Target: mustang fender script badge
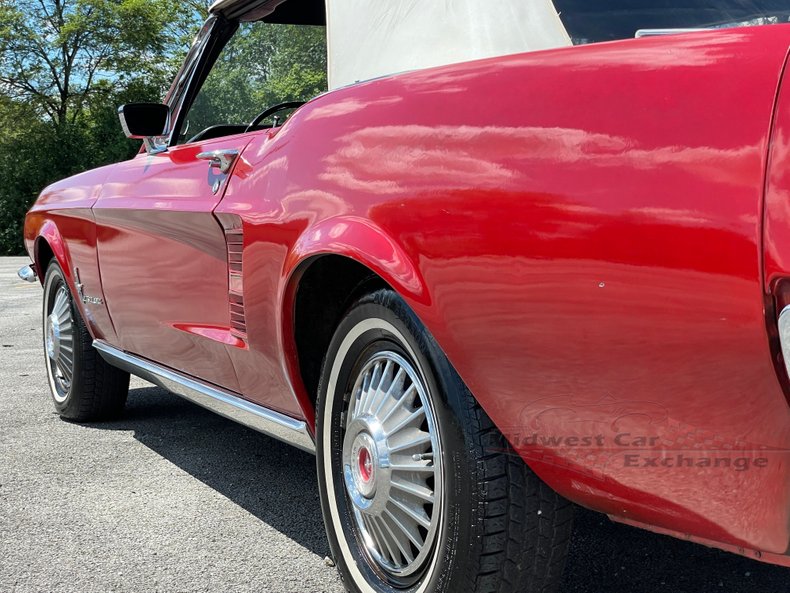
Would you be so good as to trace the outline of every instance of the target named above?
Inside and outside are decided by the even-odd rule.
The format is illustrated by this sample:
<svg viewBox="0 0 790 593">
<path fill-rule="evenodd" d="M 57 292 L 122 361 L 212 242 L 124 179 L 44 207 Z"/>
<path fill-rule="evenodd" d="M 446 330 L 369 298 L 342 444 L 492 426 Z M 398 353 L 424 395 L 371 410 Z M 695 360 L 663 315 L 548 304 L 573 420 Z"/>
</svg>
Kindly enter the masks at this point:
<svg viewBox="0 0 790 593">
<path fill-rule="evenodd" d="M 75 267 L 75 283 L 78 295 L 83 304 L 99 305 L 103 305 L 103 299 L 99 297 L 89 296 L 84 293 L 84 289 L 79 276 L 79 270 Z"/>
<path fill-rule="evenodd" d="M 81 299 L 84 304 L 101 305 L 103 304 L 103 299 L 99 297 L 97 297 L 82 295 Z"/>
</svg>

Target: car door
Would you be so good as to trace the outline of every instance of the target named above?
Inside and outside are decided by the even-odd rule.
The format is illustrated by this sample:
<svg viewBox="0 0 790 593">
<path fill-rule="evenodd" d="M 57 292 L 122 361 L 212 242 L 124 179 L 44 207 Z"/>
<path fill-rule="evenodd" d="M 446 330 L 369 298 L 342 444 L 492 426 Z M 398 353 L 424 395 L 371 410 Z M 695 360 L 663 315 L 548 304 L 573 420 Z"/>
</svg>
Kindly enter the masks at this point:
<svg viewBox="0 0 790 593">
<path fill-rule="evenodd" d="M 222 198 L 227 176 L 205 160 L 207 154 L 239 154 L 249 140 L 249 135 L 242 135 L 184 144 L 157 154 L 142 154 L 115 167 L 94 207 L 97 230 L 97 246 L 106 302 L 123 349 L 237 392 L 238 382 L 225 346 L 236 341 L 230 334 L 226 235 L 212 212 Z"/>
<path fill-rule="evenodd" d="M 166 138 L 147 138 L 145 151 L 113 168 L 93 209 L 97 228 L 97 250 L 102 279 L 106 285 L 105 298 L 122 349 L 236 392 L 240 387 L 227 349 L 245 344 L 231 333 L 231 311 L 229 296 L 227 235 L 213 212 L 225 192 L 235 159 L 254 135 L 264 132 L 246 132 L 247 124 L 264 108 L 247 96 L 245 100 L 228 100 L 228 79 L 235 66 L 233 42 L 239 24 L 211 17 L 197 38 L 168 96 L 169 134 Z"/>
</svg>

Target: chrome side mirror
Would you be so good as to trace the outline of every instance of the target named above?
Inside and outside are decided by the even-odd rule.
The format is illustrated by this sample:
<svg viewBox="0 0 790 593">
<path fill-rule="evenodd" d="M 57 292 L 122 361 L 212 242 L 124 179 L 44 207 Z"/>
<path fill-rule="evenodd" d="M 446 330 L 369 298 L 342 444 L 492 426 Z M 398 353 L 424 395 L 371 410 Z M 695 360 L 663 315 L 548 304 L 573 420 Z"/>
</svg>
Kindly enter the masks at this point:
<svg viewBox="0 0 790 593">
<path fill-rule="evenodd" d="M 127 137 L 133 139 L 142 139 L 148 152 L 153 153 L 165 151 L 168 146 L 162 141 L 167 131 L 170 110 L 167 105 L 155 103 L 129 103 L 119 107 L 118 112 L 122 128 Z"/>
</svg>

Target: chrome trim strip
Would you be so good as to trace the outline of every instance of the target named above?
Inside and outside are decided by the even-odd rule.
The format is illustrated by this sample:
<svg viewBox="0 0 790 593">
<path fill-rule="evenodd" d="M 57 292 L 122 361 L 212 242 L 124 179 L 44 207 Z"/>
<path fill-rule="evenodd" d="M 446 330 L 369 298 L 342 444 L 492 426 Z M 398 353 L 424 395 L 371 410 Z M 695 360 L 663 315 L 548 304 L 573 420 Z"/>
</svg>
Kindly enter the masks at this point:
<svg viewBox="0 0 790 593">
<path fill-rule="evenodd" d="M 100 340 L 94 340 L 93 346 L 108 363 L 149 381 L 175 394 L 234 421 L 306 451 L 315 454 L 315 444 L 305 422 L 287 416 L 275 411 L 245 400 L 233 393 L 118 349 Z"/>
<path fill-rule="evenodd" d="M 674 35 L 689 33 L 709 31 L 713 29 L 707 28 L 659 28 L 657 29 L 640 29 L 636 31 L 635 38 L 640 38 L 657 36 Z"/>
<path fill-rule="evenodd" d="M 18 277 L 23 280 L 31 283 L 36 282 L 37 276 L 35 269 L 31 265 L 27 265 L 19 269 L 17 273 Z"/>
</svg>

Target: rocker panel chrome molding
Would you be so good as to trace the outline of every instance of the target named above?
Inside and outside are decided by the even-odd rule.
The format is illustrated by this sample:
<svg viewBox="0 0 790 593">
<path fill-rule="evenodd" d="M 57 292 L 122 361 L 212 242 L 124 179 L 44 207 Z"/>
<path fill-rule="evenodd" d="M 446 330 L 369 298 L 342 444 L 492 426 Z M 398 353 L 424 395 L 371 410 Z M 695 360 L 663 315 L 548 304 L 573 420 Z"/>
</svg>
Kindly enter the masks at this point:
<svg viewBox="0 0 790 593">
<path fill-rule="evenodd" d="M 110 364 L 129 372 L 220 415 L 272 437 L 314 454 L 315 445 L 304 421 L 300 421 L 243 399 L 230 392 L 120 350 L 100 340 L 94 340 L 93 345 L 104 359 Z"/>
</svg>

